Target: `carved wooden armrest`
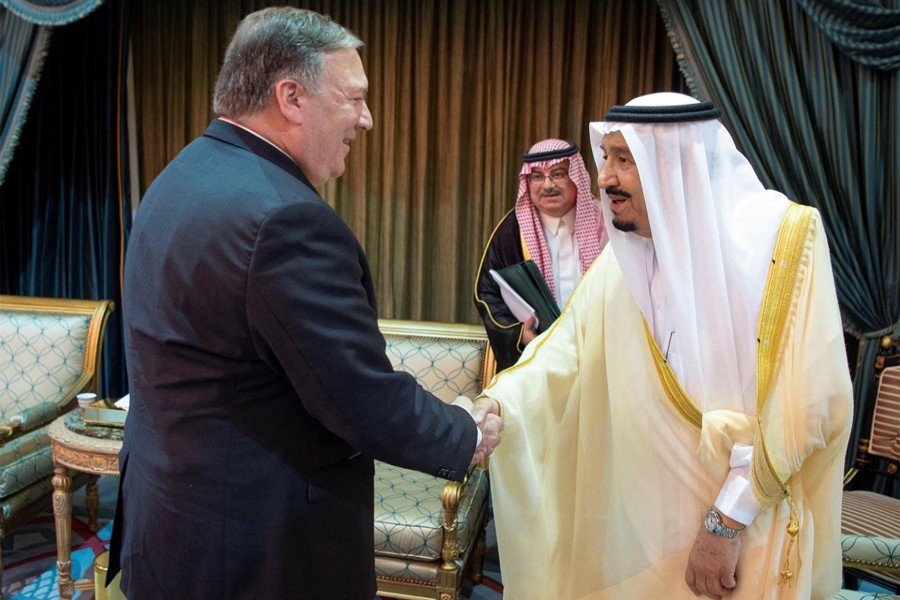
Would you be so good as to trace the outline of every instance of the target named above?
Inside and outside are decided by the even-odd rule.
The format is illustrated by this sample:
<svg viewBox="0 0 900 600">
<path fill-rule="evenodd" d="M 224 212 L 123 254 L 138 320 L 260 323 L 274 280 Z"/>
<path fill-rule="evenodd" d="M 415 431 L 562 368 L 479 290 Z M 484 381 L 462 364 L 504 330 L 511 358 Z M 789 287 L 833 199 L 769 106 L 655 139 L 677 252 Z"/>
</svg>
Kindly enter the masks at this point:
<svg viewBox="0 0 900 600">
<path fill-rule="evenodd" d="M 0 426 L 0 447 L 4 446 L 7 442 L 11 441 L 22 434 L 22 421 L 16 417 L 8 423 L 10 424 Z"/>
<path fill-rule="evenodd" d="M 45 401 L 35 405 L 25 408 L 10 419 L 9 423 L 0 426 L 0 447 L 21 436 L 41 427 L 46 426 L 62 414 L 68 403 L 68 400 L 61 405 L 55 402 Z"/>
<path fill-rule="evenodd" d="M 62 412 L 60 405 L 54 402 L 43 402 L 26 408 L 12 419 L 20 421 L 24 433 L 39 428 L 48 424 L 57 418 Z"/>
<path fill-rule="evenodd" d="M 459 556 L 458 541 L 458 511 L 461 499 L 474 467 L 471 466 L 462 482 L 448 482 L 444 487 L 442 494 L 442 503 L 444 510 L 442 525 L 443 530 L 441 556 L 442 560 L 441 569 L 445 571 L 453 571 L 457 570 L 456 560 Z"/>
</svg>

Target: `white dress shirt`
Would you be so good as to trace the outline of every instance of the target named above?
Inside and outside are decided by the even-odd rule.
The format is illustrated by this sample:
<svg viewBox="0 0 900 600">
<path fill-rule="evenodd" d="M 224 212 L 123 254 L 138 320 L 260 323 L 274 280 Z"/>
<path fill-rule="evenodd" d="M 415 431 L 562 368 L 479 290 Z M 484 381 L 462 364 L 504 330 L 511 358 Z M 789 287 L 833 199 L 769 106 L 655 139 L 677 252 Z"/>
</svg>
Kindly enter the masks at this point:
<svg viewBox="0 0 900 600">
<path fill-rule="evenodd" d="M 558 302 L 560 309 L 565 305 L 581 277 L 580 257 L 575 232 L 575 224 L 576 212 L 574 208 L 562 217 L 554 217 L 539 213 L 540 219 L 550 255 L 553 273 L 554 284 L 558 294 Z"/>
</svg>

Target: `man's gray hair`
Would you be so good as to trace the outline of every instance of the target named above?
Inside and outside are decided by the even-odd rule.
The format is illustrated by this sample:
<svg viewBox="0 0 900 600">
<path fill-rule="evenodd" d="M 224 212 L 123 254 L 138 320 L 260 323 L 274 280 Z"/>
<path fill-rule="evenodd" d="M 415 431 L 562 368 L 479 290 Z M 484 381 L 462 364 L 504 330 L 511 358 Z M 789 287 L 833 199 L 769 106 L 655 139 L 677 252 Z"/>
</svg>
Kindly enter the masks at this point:
<svg viewBox="0 0 900 600">
<path fill-rule="evenodd" d="M 347 29 L 325 16 L 312 11 L 288 7 L 272 7 L 252 13 L 243 19 L 227 49 L 223 64 L 216 81 L 213 106 L 214 113 L 233 118 L 239 118 L 261 112 L 271 100 L 275 82 L 286 78 L 298 80 L 310 93 L 317 94 L 321 91 L 321 78 L 324 71 L 324 57 L 326 53 L 341 49 L 358 49 L 364 43 Z"/>
</svg>

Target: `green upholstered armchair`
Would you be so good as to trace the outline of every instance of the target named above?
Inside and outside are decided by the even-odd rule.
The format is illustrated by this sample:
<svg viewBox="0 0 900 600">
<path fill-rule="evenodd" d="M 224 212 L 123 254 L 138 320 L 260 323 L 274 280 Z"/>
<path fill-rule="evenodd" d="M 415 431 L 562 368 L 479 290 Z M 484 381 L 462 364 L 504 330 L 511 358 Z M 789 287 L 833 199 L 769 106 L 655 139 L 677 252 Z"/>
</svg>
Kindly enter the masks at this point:
<svg viewBox="0 0 900 600">
<path fill-rule="evenodd" d="M 8 296 L 0 295 L 0 539 L 9 531 L 28 521 L 39 512 L 49 507 L 53 488 L 51 482 L 54 470 L 47 427 L 55 418 L 77 406 L 75 395 L 82 392 L 96 392 L 103 336 L 107 319 L 114 306 L 112 302 L 104 300 L 74 300 Z M 73 478 L 73 487 L 95 481 L 87 476 Z M 94 488 L 94 511 L 96 511 L 96 486 Z M 0 555 L 0 582 L 3 569 Z"/>
<path fill-rule="evenodd" d="M 900 593 L 900 499 L 873 491 L 845 489 L 843 494 L 841 527 L 845 585 L 853 587 L 854 580 L 861 578 Z M 883 338 L 876 364 L 876 396 L 871 415 L 871 429 L 868 438 L 861 439 L 854 467 L 845 478 L 845 486 L 861 471 L 868 471 L 884 489 L 896 491 L 900 464 L 900 357 L 890 338 Z"/>
<path fill-rule="evenodd" d="M 375 564 L 379 596 L 412 599 L 458 600 L 464 573 L 471 572 L 473 581 L 480 582 L 485 548 L 484 532 L 488 511 L 489 486 L 486 465 L 470 469 L 465 483 L 450 482 L 420 473 L 376 462 L 375 485 Z M 446 402 L 452 402 L 459 394 L 474 398 L 493 375 L 496 367 L 483 328 L 477 326 L 408 321 L 380 320 L 379 326 L 387 342 L 387 354 L 396 370 L 402 370 L 413 374 L 421 385 Z"/>
</svg>

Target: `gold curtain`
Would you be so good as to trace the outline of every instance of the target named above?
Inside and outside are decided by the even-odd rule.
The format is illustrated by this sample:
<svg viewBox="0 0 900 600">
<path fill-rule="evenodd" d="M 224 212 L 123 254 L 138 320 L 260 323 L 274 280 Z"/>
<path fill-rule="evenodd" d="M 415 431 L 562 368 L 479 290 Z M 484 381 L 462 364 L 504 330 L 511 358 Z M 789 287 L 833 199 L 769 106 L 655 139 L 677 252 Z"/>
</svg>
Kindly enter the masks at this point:
<svg viewBox="0 0 900 600">
<path fill-rule="evenodd" d="M 211 97 L 217 71 L 232 32 L 243 15 L 268 5 L 288 3 L 327 14 L 356 33 L 366 44 L 361 53 L 370 83 L 368 99 L 375 126 L 353 144 L 344 176 L 319 191 L 355 231 L 371 262 L 381 317 L 479 323 L 471 298 L 474 275 L 487 237 L 515 200 L 522 153 L 534 142 L 549 137 L 569 138 L 578 144 L 595 179 L 587 128 L 590 120 L 599 120 L 609 107 L 643 93 L 682 89 L 673 54 L 654 0 L 331 0 L 274 3 L 260 0 L 172 0 L 133 3 L 132 42 L 141 193 L 183 146 L 202 133 L 212 118 Z"/>
</svg>

